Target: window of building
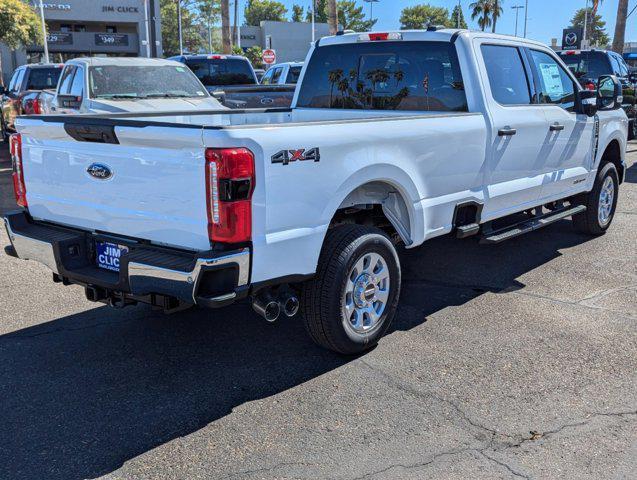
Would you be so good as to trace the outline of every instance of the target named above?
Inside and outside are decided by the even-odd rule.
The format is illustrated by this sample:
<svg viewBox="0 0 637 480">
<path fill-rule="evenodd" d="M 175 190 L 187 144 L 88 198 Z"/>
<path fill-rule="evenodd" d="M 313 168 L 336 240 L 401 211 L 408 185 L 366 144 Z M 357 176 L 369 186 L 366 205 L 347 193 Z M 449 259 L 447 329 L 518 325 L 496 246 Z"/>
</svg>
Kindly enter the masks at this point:
<svg viewBox="0 0 637 480">
<path fill-rule="evenodd" d="M 82 24 L 75 24 L 73 28 L 74 31 L 77 32 L 86 32 L 86 26 Z"/>
<path fill-rule="evenodd" d="M 308 66 L 307 74 L 299 92 L 298 106 L 313 108 L 330 108 L 386 110 L 433 111 L 467 111 L 467 102 L 455 46 L 448 42 L 410 42 L 389 41 L 385 42 L 363 42 L 352 44 L 328 46 L 318 48 Z"/>
<path fill-rule="evenodd" d="M 117 33 L 117 27 L 115 26 L 106 26 L 105 29 L 106 33 Z"/>
<path fill-rule="evenodd" d="M 493 98 L 499 103 L 503 105 L 525 105 L 531 103 L 529 84 L 520 52 L 517 47 L 513 47 L 497 45 L 482 45 L 481 49 L 486 69 Z"/>
<path fill-rule="evenodd" d="M 73 26 L 70 24 L 61 24 L 60 27 L 60 32 L 72 32 L 73 30 Z"/>
</svg>

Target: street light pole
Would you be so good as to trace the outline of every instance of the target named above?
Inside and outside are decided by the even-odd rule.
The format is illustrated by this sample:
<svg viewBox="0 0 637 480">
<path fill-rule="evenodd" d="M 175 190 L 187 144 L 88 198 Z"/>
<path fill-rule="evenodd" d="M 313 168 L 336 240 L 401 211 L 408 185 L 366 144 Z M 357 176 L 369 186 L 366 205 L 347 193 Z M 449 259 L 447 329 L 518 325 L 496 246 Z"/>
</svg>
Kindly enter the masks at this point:
<svg viewBox="0 0 637 480">
<path fill-rule="evenodd" d="M 315 0 L 312 0 L 312 13 L 311 17 L 312 31 L 312 42 L 314 45 L 315 41 L 315 10 L 316 4 Z"/>
<path fill-rule="evenodd" d="M 177 0 L 178 20 L 179 45 L 180 51 L 180 55 L 183 55 L 183 45 L 182 28 L 181 7 L 181 0 Z"/>
<path fill-rule="evenodd" d="M 524 38 L 528 37 L 527 36 L 527 30 L 528 12 L 528 0 L 526 0 L 525 3 L 525 10 L 524 29 Z"/>
<path fill-rule="evenodd" d="M 146 47 L 147 57 L 150 58 L 151 56 L 151 45 L 149 22 L 149 13 L 148 4 L 149 0 L 144 0 L 145 27 L 146 39 L 147 44 Z"/>
<path fill-rule="evenodd" d="M 48 47 L 47 34 L 46 26 L 44 16 L 44 9 L 43 5 L 42 0 L 39 1 L 39 6 L 41 18 L 43 37 L 44 55 L 44 59 L 45 63 L 50 63 Z"/>
<path fill-rule="evenodd" d="M 516 5 L 511 7 L 512 10 L 513 8 L 516 12 L 515 29 L 515 35 L 517 38 L 518 34 L 518 14 L 520 9 L 524 9 L 525 7 L 521 5 Z"/>
<path fill-rule="evenodd" d="M 458 5 L 457 22 L 457 28 L 460 29 L 460 25 L 461 9 L 461 0 L 458 0 Z"/>
<path fill-rule="evenodd" d="M 365 2 L 370 4 L 370 21 L 372 21 L 374 20 L 373 15 L 373 5 L 374 3 L 378 3 L 381 0 L 364 0 Z"/>
</svg>

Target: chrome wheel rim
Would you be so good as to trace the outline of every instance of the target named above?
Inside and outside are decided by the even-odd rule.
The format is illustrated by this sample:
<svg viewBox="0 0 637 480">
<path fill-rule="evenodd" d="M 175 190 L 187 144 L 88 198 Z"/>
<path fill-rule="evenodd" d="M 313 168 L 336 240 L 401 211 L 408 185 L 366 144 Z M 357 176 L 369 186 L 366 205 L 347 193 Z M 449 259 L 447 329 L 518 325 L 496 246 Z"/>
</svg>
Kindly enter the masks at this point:
<svg viewBox="0 0 637 480">
<path fill-rule="evenodd" d="M 613 178 L 609 176 L 604 179 L 600 192 L 598 211 L 598 219 L 601 226 L 605 226 L 609 223 L 611 218 L 615 194 L 615 187 Z"/>
<path fill-rule="evenodd" d="M 380 320 L 389 300 L 390 288 L 390 275 L 387 262 L 380 254 L 373 252 L 364 254 L 355 262 L 348 275 L 342 298 L 342 313 L 344 326 L 351 332 L 357 335 L 364 335 L 369 333 L 380 325 Z"/>
</svg>

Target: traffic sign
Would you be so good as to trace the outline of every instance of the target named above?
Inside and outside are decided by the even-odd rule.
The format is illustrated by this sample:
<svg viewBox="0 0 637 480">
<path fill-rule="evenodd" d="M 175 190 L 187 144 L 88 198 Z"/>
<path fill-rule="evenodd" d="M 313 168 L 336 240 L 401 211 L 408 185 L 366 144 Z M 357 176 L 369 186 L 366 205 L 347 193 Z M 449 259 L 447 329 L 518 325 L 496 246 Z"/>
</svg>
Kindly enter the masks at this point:
<svg viewBox="0 0 637 480">
<path fill-rule="evenodd" d="M 276 61 L 276 54 L 275 50 L 271 49 L 267 49 L 262 51 L 262 59 L 264 63 L 270 65 L 275 63 Z"/>
</svg>

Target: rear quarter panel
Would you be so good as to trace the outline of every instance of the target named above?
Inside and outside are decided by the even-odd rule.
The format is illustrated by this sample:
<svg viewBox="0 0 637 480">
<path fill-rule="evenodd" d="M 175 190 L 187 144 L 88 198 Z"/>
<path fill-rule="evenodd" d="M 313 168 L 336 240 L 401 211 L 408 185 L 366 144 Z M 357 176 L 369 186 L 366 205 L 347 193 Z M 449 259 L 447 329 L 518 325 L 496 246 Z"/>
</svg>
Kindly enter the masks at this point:
<svg viewBox="0 0 637 480">
<path fill-rule="evenodd" d="M 485 121 L 482 114 L 460 114 L 456 115 L 433 115 L 426 118 L 388 119 L 377 121 L 330 122 L 280 125 L 255 128 L 230 128 L 219 131 L 204 130 L 205 146 L 235 147 L 244 145 L 255 154 L 257 183 L 253 198 L 253 252 L 252 281 L 257 282 L 273 278 L 314 273 L 325 234 L 334 214 L 348 194 L 361 185 L 374 181 L 381 181 L 392 185 L 402 196 L 409 210 L 413 246 L 421 244 L 427 237 L 449 232 L 456 203 L 481 197 L 486 139 Z M 320 161 L 296 161 L 288 164 L 272 163 L 272 156 L 281 151 L 320 148 Z"/>
</svg>

